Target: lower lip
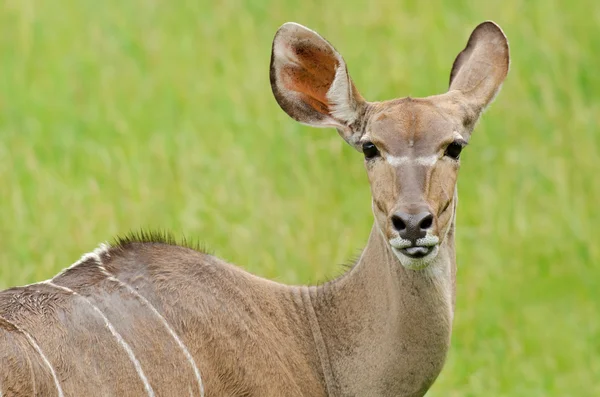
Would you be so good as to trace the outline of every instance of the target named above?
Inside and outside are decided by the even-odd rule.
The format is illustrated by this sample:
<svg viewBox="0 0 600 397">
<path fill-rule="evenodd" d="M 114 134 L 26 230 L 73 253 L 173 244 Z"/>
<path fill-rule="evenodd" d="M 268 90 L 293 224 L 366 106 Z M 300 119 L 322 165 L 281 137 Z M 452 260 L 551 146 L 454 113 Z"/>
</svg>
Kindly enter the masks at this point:
<svg viewBox="0 0 600 397">
<path fill-rule="evenodd" d="M 432 252 L 434 248 L 433 246 L 414 246 L 412 247 L 404 248 L 399 250 L 402 254 L 411 258 L 417 259 L 422 258 L 426 256 Z"/>
</svg>

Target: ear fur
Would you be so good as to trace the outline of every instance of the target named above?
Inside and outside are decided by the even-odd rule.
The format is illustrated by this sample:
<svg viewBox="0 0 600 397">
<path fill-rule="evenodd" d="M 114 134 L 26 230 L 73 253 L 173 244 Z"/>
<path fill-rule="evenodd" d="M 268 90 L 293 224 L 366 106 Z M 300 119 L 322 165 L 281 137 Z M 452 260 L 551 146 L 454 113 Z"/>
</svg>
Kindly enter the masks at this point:
<svg viewBox="0 0 600 397">
<path fill-rule="evenodd" d="M 270 79 L 273 93 L 279 105 L 289 116 L 302 123 L 317 127 L 335 127 L 346 140 L 352 145 L 357 138 L 352 126 L 363 115 L 366 102 L 360 95 L 351 80 L 345 63 L 342 57 L 333 46 L 317 33 L 301 25 L 294 23 L 286 23 L 278 29 L 273 42 L 270 69 Z"/>
</svg>

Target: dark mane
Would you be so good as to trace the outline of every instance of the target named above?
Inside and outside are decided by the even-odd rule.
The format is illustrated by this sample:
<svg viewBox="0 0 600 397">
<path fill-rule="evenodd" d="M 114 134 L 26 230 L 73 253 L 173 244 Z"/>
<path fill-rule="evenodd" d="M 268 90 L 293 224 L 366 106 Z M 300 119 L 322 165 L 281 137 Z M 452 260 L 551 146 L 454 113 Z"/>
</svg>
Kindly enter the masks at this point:
<svg viewBox="0 0 600 397">
<path fill-rule="evenodd" d="M 111 243 L 111 247 L 114 248 L 126 249 L 136 244 L 163 244 L 188 248 L 197 251 L 201 253 L 210 254 L 204 245 L 197 239 L 190 240 L 184 236 L 177 238 L 170 232 L 163 230 L 143 230 L 131 231 L 124 235 L 115 237 Z"/>
</svg>

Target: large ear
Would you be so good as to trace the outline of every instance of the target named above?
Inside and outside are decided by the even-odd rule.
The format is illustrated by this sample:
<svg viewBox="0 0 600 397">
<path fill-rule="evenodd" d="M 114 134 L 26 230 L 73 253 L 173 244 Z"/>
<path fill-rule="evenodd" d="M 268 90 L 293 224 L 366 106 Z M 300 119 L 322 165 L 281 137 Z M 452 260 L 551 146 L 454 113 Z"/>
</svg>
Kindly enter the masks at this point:
<svg viewBox="0 0 600 397">
<path fill-rule="evenodd" d="M 317 127 L 335 127 L 349 143 L 355 144 L 360 132 L 354 131 L 353 126 L 364 112 L 365 102 L 356 89 L 349 76 L 346 65 L 342 57 L 329 42 L 315 32 L 301 25 L 294 23 L 284 23 L 276 33 L 273 43 L 270 70 L 270 81 L 275 98 L 283 110 L 294 119 L 302 123 Z"/>
<path fill-rule="evenodd" d="M 472 33 L 464 50 L 459 53 L 453 65 L 450 77 L 450 91 L 456 90 L 462 93 L 472 113 L 472 120 L 475 121 L 483 110 L 493 101 L 507 75 L 509 68 L 509 48 L 507 39 L 501 28 L 493 22 L 487 21 L 477 26 Z"/>
</svg>

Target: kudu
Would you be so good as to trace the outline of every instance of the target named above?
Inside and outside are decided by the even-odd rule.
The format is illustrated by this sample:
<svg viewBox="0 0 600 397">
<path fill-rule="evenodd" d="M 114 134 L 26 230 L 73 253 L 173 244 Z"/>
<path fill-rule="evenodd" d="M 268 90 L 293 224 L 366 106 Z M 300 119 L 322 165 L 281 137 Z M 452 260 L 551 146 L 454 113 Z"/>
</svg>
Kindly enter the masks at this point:
<svg viewBox="0 0 600 397">
<path fill-rule="evenodd" d="M 111 246 L 102 246 L 50 280 L 0 292 L 0 396 L 131 396 L 135 395 L 160 396 L 423 396 L 440 373 L 449 347 L 454 306 L 456 272 L 454 234 L 457 199 L 456 184 L 461 149 L 467 144 L 477 119 L 497 93 L 510 68 L 507 38 L 496 24 L 488 21 L 477 26 L 452 66 L 448 93 L 419 99 L 407 98 L 367 103 L 354 87 L 342 56 L 317 33 L 293 22 L 282 25 L 274 38 L 269 76 L 276 100 L 285 112 L 300 122 L 317 127 L 334 127 L 351 146 L 364 153 L 364 161 L 371 187 L 375 221 L 368 242 L 355 266 L 341 277 L 318 286 L 288 286 L 262 279 L 208 254 L 150 235 L 121 239 Z"/>
</svg>

